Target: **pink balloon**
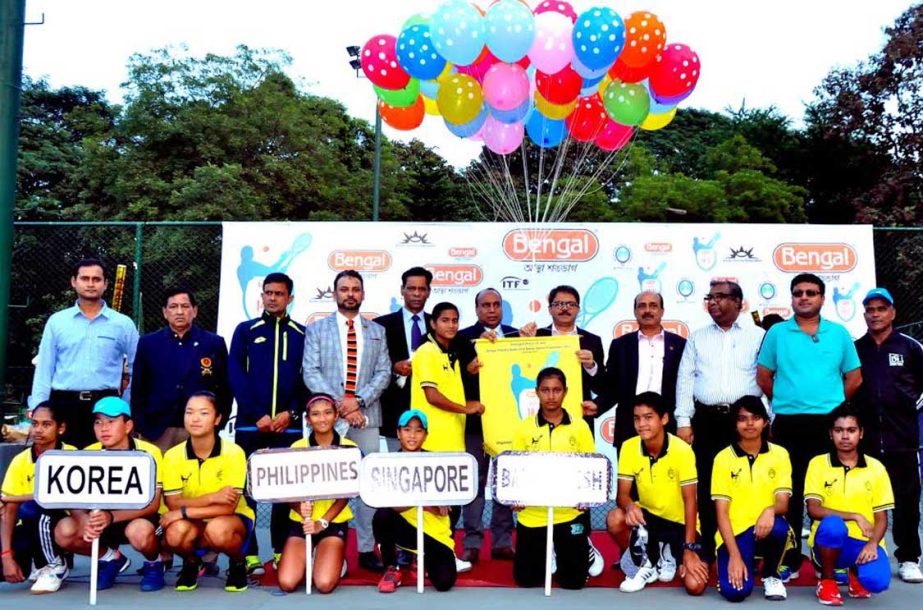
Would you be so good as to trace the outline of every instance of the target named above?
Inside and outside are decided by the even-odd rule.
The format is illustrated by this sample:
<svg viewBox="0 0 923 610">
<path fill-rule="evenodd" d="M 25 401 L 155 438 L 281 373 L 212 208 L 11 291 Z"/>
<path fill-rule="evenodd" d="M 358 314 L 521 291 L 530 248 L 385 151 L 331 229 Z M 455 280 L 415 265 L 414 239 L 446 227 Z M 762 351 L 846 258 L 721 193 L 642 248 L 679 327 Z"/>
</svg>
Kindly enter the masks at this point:
<svg viewBox="0 0 923 610">
<path fill-rule="evenodd" d="M 372 37 L 365 45 L 361 52 L 361 66 L 366 76 L 373 84 L 386 89 L 393 90 L 405 88 L 411 77 L 402 69 L 398 63 L 396 52 L 396 37 L 384 34 Z"/>
<path fill-rule="evenodd" d="M 523 123 L 519 122 L 510 124 L 503 123 L 497 120 L 493 116 L 488 116 L 482 131 L 484 142 L 488 149 L 497 154 L 506 155 L 518 149 L 523 140 L 524 134 L 524 128 Z"/>
<path fill-rule="evenodd" d="M 559 0 L 545 0 L 536 7 L 533 12 L 536 15 L 551 12 L 562 14 L 570 18 L 572 23 L 576 23 L 578 15 L 570 3 Z"/>
<path fill-rule="evenodd" d="M 491 107 L 497 110 L 506 111 L 518 108 L 529 99 L 530 83 L 529 77 L 525 70 L 516 64 L 495 63 L 486 73 L 482 87 L 486 103 Z"/>
<path fill-rule="evenodd" d="M 620 149 L 629 142 L 634 132 L 634 128 L 622 125 L 608 118 L 595 140 L 596 145 L 602 150 L 610 152 L 615 151 Z"/>
<path fill-rule="evenodd" d="M 531 62 L 538 70 L 548 74 L 554 74 L 560 71 L 570 64 L 574 56 L 573 42 L 572 38 L 573 24 L 569 17 L 556 12 L 546 12 L 535 16 L 536 37 L 528 55 Z"/>
<path fill-rule="evenodd" d="M 485 50 L 482 58 L 473 63 L 466 66 L 455 66 L 458 73 L 465 74 L 473 77 L 478 83 L 482 85 L 487 72 L 491 67 L 499 61 L 493 54 Z"/>
</svg>

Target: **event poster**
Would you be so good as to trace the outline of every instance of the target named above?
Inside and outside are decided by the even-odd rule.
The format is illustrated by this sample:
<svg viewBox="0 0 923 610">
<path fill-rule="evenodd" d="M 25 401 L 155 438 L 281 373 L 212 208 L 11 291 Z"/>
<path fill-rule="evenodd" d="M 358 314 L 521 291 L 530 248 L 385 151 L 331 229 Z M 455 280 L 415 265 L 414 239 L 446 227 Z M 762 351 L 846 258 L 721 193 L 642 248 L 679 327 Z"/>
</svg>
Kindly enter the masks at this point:
<svg viewBox="0 0 923 610">
<path fill-rule="evenodd" d="M 520 420 L 534 416 L 538 412 L 539 404 L 536 388 L 536 376 L 545 367 L 557 367 L 563 371 L 567 380 L 568 389 L 563 405 L 573 419 L 582 419 L 582 384 L 581 365 L 575 353 L 579 350 L 579 338 L 575 335 L 545 337 L 499 339 L 494 342 L 484 339 L 477 340 L 476 345 L 479 361 L 482 365 L 478 373 L 481 403 L 485 405 L 485 411 L 482 417 L 485 448 L 490 456 L 512 448 L 513 431 Z"/>
</svg>

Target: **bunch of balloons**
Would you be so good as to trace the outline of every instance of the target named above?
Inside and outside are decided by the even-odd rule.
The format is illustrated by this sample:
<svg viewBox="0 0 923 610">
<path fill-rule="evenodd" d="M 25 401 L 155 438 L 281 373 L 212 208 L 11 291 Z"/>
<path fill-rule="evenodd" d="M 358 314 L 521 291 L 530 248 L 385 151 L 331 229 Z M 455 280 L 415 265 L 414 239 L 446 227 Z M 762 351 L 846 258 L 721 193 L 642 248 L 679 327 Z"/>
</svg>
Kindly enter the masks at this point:
<svg viewBox="0 0 923 610">
<path fill-rule="evenodd" d="M 699 56 L 687 45 L 667 42 L 666 27 L 657 16 L 642 10 L 623 18 L 612 8 L 597 5 L 579 14 L 564 0 L 544 0 L 533 10 L 522 0 L 495 0 L 485 11 L 468 0 L 446 0 L 430 16 L 416 15 L 406 21 L 397 37 L 385 34 L 374 36 L 361 48 L 361 67 L 377 93 L 381 118 L 394 129 L 411 130 L 420 126 L 427 115 L 441 116 L 450 132 L 459 137 L 482 141 L 492 151 L 503 156 L 519 148 L 525 137 L 544 149 L 557 146 L 567 138 L 592 143 L 606 151 L 616 151 L 631 139 L 635 129 L 655 130 L 667 126 L 675 116 L 677 104 L 692 94 L 700 74 Z"/>
</svg>

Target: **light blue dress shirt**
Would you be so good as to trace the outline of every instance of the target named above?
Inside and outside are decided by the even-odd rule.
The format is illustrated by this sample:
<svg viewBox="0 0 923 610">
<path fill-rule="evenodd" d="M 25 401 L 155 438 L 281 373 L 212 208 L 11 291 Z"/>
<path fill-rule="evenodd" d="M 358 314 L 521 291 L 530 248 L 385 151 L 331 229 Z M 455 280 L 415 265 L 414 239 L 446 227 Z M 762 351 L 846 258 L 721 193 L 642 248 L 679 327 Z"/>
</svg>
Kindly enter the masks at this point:
<svg viewBox="0 0 923 610">
<path fill-rule="evenodd" d="M 416 314 L 411 313 L 406 307 L 402 307 L 401 312 L 402 310 L 404 324 L 405 336 L 408 354 L 413 354 L 412 343 L 412 326 L 414 323 L 412 319 L 413 315 L 417 315 L 419 319 L 417 323 L 421 331 L 421 336 L 424 337 L 423 341 L 425 342 L 425 337 L 430 329 L 426 327 L 425 316 L 424 312 L 421 309 L 420 313 Z"/>
<path fill-rule="evenodd" d="M 96 317 L 91 320 L 85 316 L 76 303 L 73 307 L 55 313 L 48 319 L 42 336 L 29 404 L 31 408 L 48 399 L 52 390 L 77 391 L 121 389 L 123 361 L 126 356 L 128 369 L 132 370 L 139 336 L 133 321 L 128 317 L 110 308 L 103 302 L 102 308 Z M 123 395 L 125 401 L 130 401 L 130 382 Z"/>
</svg>

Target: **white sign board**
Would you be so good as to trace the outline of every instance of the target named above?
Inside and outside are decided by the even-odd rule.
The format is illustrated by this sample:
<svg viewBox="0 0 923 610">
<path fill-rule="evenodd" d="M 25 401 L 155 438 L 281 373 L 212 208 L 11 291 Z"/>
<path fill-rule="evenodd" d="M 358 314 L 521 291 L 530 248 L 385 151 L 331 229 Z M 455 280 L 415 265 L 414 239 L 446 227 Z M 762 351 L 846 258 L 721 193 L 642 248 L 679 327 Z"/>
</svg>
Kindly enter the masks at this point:
<svg viewBox="0 0 923 610">
<path fill-rule="evenodd" d="M 152 455 L 142 451 L 74 451 L 52 450 L 42 454 L 36 463 L 35 486 L 35 501 L 44 508 L 57 509 L 119 509 L 128 510 L 145 508 L 153 500 L 156 489 L 156 466 Z"/>
<path fill-rule="evenodd" d="M 248 460 L 248 493 L 255 501 L 276 503 L 335 498 L 350 498 L 359 494 L 359 473 L 362 456 L 358 447 L 311 447 L 260 450 L 252 454 Z"/>
<path fill-rule="evenodd" d="M 612 487 L 612 464 L 608 458 L 597 453 L 511 452 L 503 452 L 492 459 L 491 491 L 494 499 L 505 505 L 573 507 L 585 507 L 602 505 L 610 500 Z"/>
<path fill-rule="evenodd" d="M 477 462 L 472 455 L 465 453 L 398 452 L 394 453 L 375 453 L 365 457 L 362 463 L 360 482 L 360 494 L 363 502 L 372 507 L 450 506 L 469 504 L 477 495 L 478 475 Z"/>
</svg>

